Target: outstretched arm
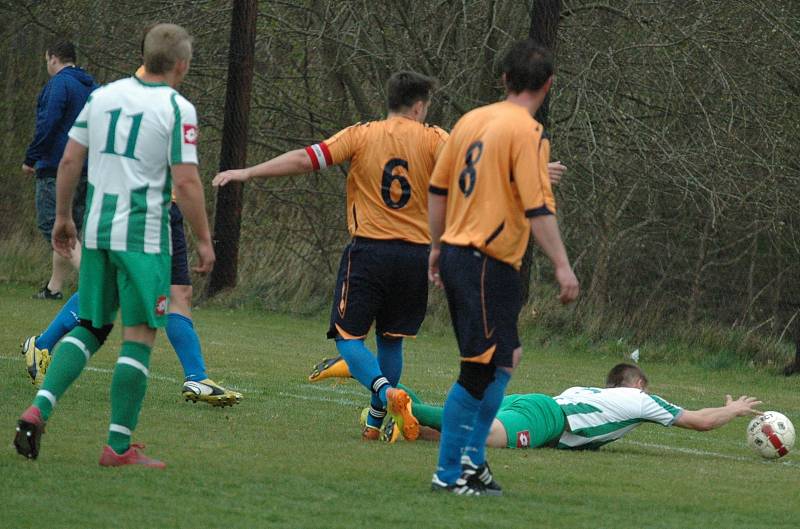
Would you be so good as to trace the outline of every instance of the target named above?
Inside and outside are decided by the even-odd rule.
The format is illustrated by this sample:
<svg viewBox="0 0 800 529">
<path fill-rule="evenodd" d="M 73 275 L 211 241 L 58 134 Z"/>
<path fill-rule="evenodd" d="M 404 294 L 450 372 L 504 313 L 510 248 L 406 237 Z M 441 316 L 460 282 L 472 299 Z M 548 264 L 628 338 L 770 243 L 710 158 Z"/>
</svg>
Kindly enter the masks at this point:
<svg viewBox="0 0 800 529">
<path fill-rule="evenodd" d="M 244 182 L 252 178 L 266 178 L 283 176 L 287 176 L 311 172 L 314 168 L 311 160 L 305 149 L 296 149 L 280 155 L 272 159 L 257 165 L 243 169 L 230 170 L 218 173 L 214 178 L 212 182 L 213 186 L 223 186 L 232 181 Z"/>
<path fill-rule="evenodd" d="M 698 431 L 709 431 L 720 427 L 730 422 L 735 418 L 740 416 L 757 415 L 762 413 L 754 408 L 762 403 L 754 397 L 742 396 L 737 400 L 733 400 L 731 396 L 727 394 L 726 399 L 726 403 L 723 407 L 711 408 L 706 408 L 694 411 L 688 410 L 684 410 L 679 416 L 674 424 L 677 426 Z"/>
</svg>

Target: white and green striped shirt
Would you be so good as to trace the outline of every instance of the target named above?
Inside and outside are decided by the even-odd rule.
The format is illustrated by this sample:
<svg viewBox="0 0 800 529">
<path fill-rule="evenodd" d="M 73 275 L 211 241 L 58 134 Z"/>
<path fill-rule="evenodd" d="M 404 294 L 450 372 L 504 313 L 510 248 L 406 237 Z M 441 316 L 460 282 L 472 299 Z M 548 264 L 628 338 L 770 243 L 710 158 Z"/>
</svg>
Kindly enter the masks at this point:
<svg viewBox="0 0 800 529">
<path fill-rule="evenodd" d="M 197 118 L 194 106 L 167 84 L 146 83 L 135 76 L 113 82 L 94 91 L 76 120 L 69 134 L 72 139 L 88 148 L 88 183 L 83 241 L 86 248 L 151 253 L 171 253 L 169 214 L 172 187 L 170 167 L 177 164 L 197 164 Z"/>
<path fill-rule="evenodd" d="M 575 449 L 594 449 L 620 438 L 643 422 L 654 422 L 668 427 L 675 422 L 683 410 L 659 397 L 635 388 L 620 387 L 613 388 L 572 387 L 554 398 L 565 413 L 570 431 L 565 431 L 559 440 L 558 448 Z"/>
</svg>

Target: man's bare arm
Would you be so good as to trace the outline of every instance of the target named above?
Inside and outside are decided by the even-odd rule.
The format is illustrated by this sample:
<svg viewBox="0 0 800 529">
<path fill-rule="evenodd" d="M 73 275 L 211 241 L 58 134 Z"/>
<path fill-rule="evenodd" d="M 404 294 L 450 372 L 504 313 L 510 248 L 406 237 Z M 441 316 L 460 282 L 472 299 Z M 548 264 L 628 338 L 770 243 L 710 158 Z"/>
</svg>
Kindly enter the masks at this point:
<svg viewBox="0 0 800 529">
<path fill-rule="evenodd" d="M 761 414 L 762 413 L 754 408 L 762 403 L 754 397 L 742 396 L 737 400 L 733 400 L 731 396 L 727 394 L 725 406 L 713 408 L 706 408 L 694 411 L 690 410 L 684 410 L 678 417 L 674 424 L 683 428 L 699 431 L 709 431 L 720 427 L 728 423 L 736 417 Z"/>
<path fill-rule="evenodd" d="M 69 139 L 58 167 L 56 182 L 56 207 L 54 224 L 51 238 L 54 250 L 63 257 L 70 259 L 77 240 L 77 231 L 72 216 L 72 204 L 75 191 L 79 182 L 84 163 L 87 155 L 87 148 L 73 139 Z"/>
<path fill-rule="evenodd" d="M 175 198 L 181 212 L 189 224 L 196 239 L 199 262 L 198 266 L 193 269 L 197 272 L 204 273 L 211 271 L 215 258 L 205 207 L 204 193 L 197 166 L 193 164 L 179 164 L 171 167 L 173 179 Z"/>
<path fill-rule="evenodd" d="M 253 178 L 265 178 L 296 175 L 311 172 L 313 169 L 313 164 L 305 149 L 296 149 L 280 155 L 272 159 L 257 165 L 243 169 L 228 170 L 220 173 L 215 176 L 212 182 L 213 186 L 225 186 L 228 182 L 237 181 L 243 182 Z"/>
</svg>

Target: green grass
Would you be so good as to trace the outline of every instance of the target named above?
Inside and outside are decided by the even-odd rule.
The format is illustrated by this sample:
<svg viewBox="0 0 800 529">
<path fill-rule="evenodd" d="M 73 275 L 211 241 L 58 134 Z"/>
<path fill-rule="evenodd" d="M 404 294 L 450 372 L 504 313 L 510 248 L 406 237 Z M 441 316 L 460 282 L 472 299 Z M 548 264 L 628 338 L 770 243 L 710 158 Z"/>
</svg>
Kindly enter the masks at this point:
<svg viewBox="0 0 800 529">
<path fill-rule="evenodd" d="M 159 336 L 152 363 L 150 386 L 135 439 L 148 444 L 148 453 L 169 463 L 166 472 L 136 468 L 104 469 L 97 465 L 108 422 L 110 373 L 119 347 L 118 329 L 92 361 L 91 366 L 63 398 L 50 421 L 39 461 L 23 461 L 10 446 L 14 421 L 34 395 L 17 348 L 21 337 L 38 331 L 55 312 L 59 304 L 28 299 L 33 287 L 0 284 L 0 374 L 5 394 L 0 419 L 6 440 L 0 459 L 0 525 L 4 527 L 277 527 L 282 528 L 485 527 L 500 528 L 545 527 L 723 527 L 797 527 L 797 486 L 800 481 L 800 461 L 795 453 L 780 462 L 763 462 L 744 446 L 745 418 L 708 434 L 645 425 L 625 439 L 592 454 L 547 450 L 490 450 L 489 459 L 507 494 L 501 498 L 459 498 L 430 494 L 428 487 L 438 448 L 430 443 L 367 444 L 359 440 L 357 417 L 368 396 L 355 382 L 308 384 L 304 380 L 312 364 L 333 351 L 324 337 L 325 320 L 240 310 L 201 308 L 194 314 L 210 372 L 216 380 L 243 390 L 246 399 L 238 406 L 222 410 L 183 402 L 180 396 L 180 367 L 164 336 Z M 714 370 L 691 364 L 649 362 L 642 356 L 655 393 L 686 407 L 718 406 L 725 394 L 755 394 L 767 402 L 764 407 L 784 412 L 800 426 L 800 380 L 777 377 L 767 370 L 740 368 Z M 524 361 L 508 390 L 512 392 L 557 392 L 571 385 L 600 384 L 607 368 L 623 358 L 620 350 L 565 341 L 545 347 L 528 331 Z M 404 379 L 427 400 L 440 403 L 457 373 L 455 343 L 448 331 L 437 331 L 408 342 Z"/>
</svg>

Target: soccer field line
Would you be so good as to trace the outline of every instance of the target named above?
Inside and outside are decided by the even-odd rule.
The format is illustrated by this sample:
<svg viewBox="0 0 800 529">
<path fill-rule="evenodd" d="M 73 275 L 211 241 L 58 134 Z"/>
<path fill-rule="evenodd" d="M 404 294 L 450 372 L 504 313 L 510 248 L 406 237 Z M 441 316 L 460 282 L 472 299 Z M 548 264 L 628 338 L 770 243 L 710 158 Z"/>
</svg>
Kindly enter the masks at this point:
<svg viewBox="0 0 800 529">
<path fill-rule="evenodd" d="M 367 400 L 361 401 L 357 401 L 349 399 L 308 395 L 284 392 L 278 392 L 279 396 L 287 397 L 302 400 L 348 405 L 363 406 L 366 404 Z"/>
<path fill-rule="evenodd" d="M 296 399 L 323 402 L 328 402 L 349 405 L 359 405 L 364 402 L 343 398 L 336 398 L 323 396 L 307 395 L 283 392 L 278 392 L 278 395 Z M 338 388 L 334 386 L 321 386 L 309 384 L 303 387 L 306 389 L 343 395 L 357 396 L 366 397 L 366 392 L 345 388 Z M 178 385 L 183 384 L 183 381 L 173 377 L 158 374 L 151 371 L 150 376 L 151 379 Z M 105 374 L 113 374 L 113 369 L 88 366 L 83 369 L 86 371 Z M 227 385 L 228 388 L 245 393 L 258 393 L 260 390 L 242 386 L 232 385 Z M 22 362 L 22 357 L 15 355 L 11 356 L 7 355 L 0 355 L 0 360 L 4 360 L 14 362 Z"/>
<path fill-rule="evenodd" d="M 769 461 L 763 460 L 760 461 L 753 457 L 737 456 L 699 449 L 671 446 L 660 444 L 628 440 L 623 440 L 621 444 L 626 444 L 633 445 L 645 448 L 651 448 L 674 452 L 684 453 L 690 455 L 697 455 L 744 462 L 754 462 L 773 463 Z M 800 468 L 800 464 L 792 461 L 777 461 L 773 464 L 778 464 L 791 467 Z"/>
<path fill-rule="evenodd" d="M 182 385 L 184 381 L 168 376 L 150 372 L 149 378 L 155 380 L 171 383 L 171 384 Z M 107 374 L 113 374 L 113 370 L 108 368 L 103 368 L 88 366 L 83 369 L 86 371 Z M 227 385 L 228 388 L 237 391 L 247 393 L 255 393 L 260 390 L 239 386 L 231 385 Z M 23 361 L 21 356 L 16 356 L 0 355 L 0 360 L 13 361 L 11 362 Z"/>
</svg>

